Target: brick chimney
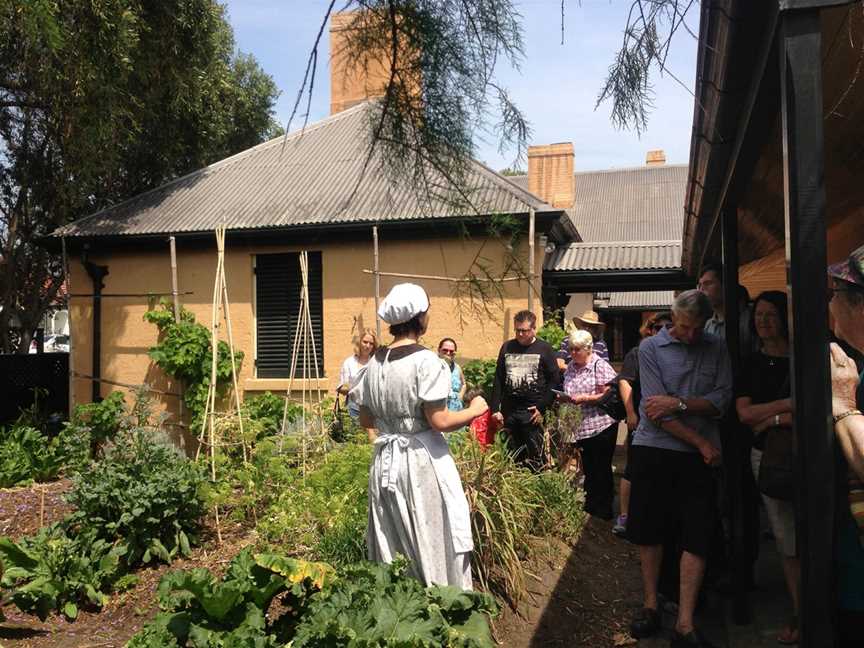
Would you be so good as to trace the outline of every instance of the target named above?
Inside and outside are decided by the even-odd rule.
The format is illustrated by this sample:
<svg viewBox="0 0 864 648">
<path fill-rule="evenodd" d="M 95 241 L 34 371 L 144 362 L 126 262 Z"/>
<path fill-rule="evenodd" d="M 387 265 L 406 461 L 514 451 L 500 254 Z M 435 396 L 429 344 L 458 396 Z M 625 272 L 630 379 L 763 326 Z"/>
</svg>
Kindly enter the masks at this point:
<svg viewBox="0 0 864 648">
<path fill-rule="evenodd" d="M 383 96 L 389 77 L 389 61 L 387 56 L 383 54 L 378 57 L 370 56 L 368 61 L 350 59 L 345 50 L 346 34 L 356 16 L 356 12 L 342 12 L 333 14 L 330 19 L 330 63 L 331 115 L 347 109 L 370 98 Z"/>
<path fill-rule="evenodd" d="M 646 155 L 646 166 L 660 166 L 665 165 L 666 161 L 665 151 L 661 149 L 655 150 L 649 150 Z"/>
<path fill-rule="evenodd" d="M 574 203 L 575 188 L 574 173 L 574 151 L 573 144 L 569 142 L 544 145 L 530 146 L 528 150 L 528 187 L 529 191 L 554 207 L 561 208 L 571 208 Z"/>
</svg>

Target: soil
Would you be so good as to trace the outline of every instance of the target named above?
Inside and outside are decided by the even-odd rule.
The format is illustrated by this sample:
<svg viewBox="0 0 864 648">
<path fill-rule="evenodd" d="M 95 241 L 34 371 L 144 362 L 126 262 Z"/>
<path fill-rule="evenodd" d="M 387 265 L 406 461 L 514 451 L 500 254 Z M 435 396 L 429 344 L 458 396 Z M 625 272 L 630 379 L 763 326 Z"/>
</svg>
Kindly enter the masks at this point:
<svg viewBox="0 0 864 648">
<path fill-rule="evenodd" d="M 139 580 L 130 590 L 113 595 L 103 610 L 81 610 L 76 622 L 69 622 L 59 615 L 51 615 L 44 623 L 34 616 L 21 613 L 13 604 L 2 609 L 7 619 L 0 626 L 0 644 L 5 648 L 120 648 L 151 618 L 157 613 L 156 588 L 161 577 L 170 569 L 190 569 L 204 566 L 215 573 L 221 573 L 233 557 L 244 547 L 254 542 L 254 536 L 248 529 L 222 522 L 222 543 L 220 547 L 213 525 L 207 520 L 203 532 L 201 546 L 192 550 L 191 558 L 175 560 L 170 566 L 162 564 L 136 572 Z M 0 491 L 0 534 L 16 539 L 33 533 L 39 528 L 41 520 L 46 525 L 58 520 L 72 509 L 62 500 L 62 496 L 71 486 L 67 479 L 52 483 Z M 44 507 L 40 521 L 41 490 L 45 491 Z"/>
<path fill-rule="evenodd" d="M 633 645 L 637 642 L 628 635 L 627 626 L 641 600 L 641 582 L 638 569 L 638 559 L 634 547 L 611 534 L 611 523 L 590 517 L 578 542 L 571 546 L 559 541 L 543 542 L 536 550 L 537 555 L 532 566 L 534 573 L 528 588 L 528 595 L 515 610 L 507 608 L 494 624 L 494 633 L 499 642 L 508 648 L 569 647 L 602 648 Z"/>
<path fill-rule="evenodd" d="M 610 523 L 590 517 L 577 543 L 572 546 L 556 540 L 537 539 L 533 562 L 528 566 L 529 578 L 528 593 L 515 610 L 506 608 L 493 625 L 493 632 L 500 645 L 510 648 L 567 647 L 601 648 L 634 645 L 635 641 L 627 635 L 627 626 L 636 608 L 640 605 L 641 585 L 636 554 L 632 545 L 613 536 Z M 219 547 L 212 524 L 205 528 L 202 546 L 193 550 L 191 557 L 137 572 L 139 580 L 129 591 L 113 595 L 102 611 L 82 610 L 74 623 L 58 615 L 51 616 L 44 623 L 32 616 L 23 614 L 11 605 L 5 607 L 6 621 L 0 625 L 0 644 L 5 648 L 110 648 L 123 646 L 157 611 L 156 586 L 166 570 L 206 567 L 218 573 L 222 571 L 234 555 L 255 540 L 254 533 L 239 526 L 228 527 L 223 523 L 222 532 L 223 542 Z M 71 486 L 67 480 L 54 483 L 0 491 L 0 534 L 18 538 L 35 532 L 40 526 L 58 520 L 70 510 L 61 497 Z"/>
</svg>

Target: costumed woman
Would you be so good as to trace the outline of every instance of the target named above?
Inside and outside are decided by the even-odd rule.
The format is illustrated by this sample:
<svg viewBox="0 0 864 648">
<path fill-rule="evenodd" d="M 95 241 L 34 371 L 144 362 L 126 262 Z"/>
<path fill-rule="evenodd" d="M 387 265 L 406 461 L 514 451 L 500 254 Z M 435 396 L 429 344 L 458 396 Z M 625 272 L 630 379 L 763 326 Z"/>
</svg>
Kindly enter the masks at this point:
<svg viewBox="0 0 864 648">
<path fill-rule="evenodd" d="M 360 408 L 359 421 L 362 426 L 379 430 L 369 477 L 369 517 L 367 533 L 368 556 L 371 561 L 390 563 L 399 553 L 410 559 L 412 574 L 427 585 L 449 585 L 465 589 L 472 589 L 470 557 L 473 547 L 469 509 L 456 466 L 443 433 L 460 429 L 489 408 L 482 397 L 474 398 L 466 409 L 457 412 L 446 409 L 451 387 L 451 372 L 438 356 L 418 343 L 429 324 L 429 301 L 426 292 L 418 284 L 396 284 L 378 308 L 378 316 L 390 326 L 393 343 L 377 351 L 369 362 L 365 374 L 352 392 Z"/>
</svg>

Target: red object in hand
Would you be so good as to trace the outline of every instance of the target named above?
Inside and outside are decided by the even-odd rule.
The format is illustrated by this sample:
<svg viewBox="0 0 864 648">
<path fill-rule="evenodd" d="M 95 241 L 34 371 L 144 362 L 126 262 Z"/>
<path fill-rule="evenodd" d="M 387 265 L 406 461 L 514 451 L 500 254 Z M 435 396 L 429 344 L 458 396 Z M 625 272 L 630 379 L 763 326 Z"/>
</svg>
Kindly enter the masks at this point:
<svg viewBox="0 0 864 648">
<path fill-rule="evenodd" d="M 472 420 L 470 424 L 470 429 L 482 447 L 484 448 L 494 442 L 496 434 L 500 427 L 499 423 L 492 415 L 491 409 Z"/>
</svg>

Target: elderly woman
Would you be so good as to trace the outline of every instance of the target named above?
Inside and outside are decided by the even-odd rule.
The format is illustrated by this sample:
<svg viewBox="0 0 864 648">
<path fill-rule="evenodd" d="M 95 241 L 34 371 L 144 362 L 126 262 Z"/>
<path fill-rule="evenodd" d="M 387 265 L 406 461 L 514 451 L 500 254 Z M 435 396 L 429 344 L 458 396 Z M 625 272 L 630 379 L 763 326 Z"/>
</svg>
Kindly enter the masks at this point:
<svg viewBox="0 0 864 648">
<path fill-rule="evenodd" d="M 839 614 L 837 636 L 841 647 L 860 646 L 864 638 L 864 483 L 864 416 L 861 411 L 864 407 L 864 388 L 854 361 L 848 357 L 838 345 L 831 344 L 832 406 L 836 437 L 842 453 L 838 468 L 840 475 L 849 477 L 842 480 L 843 487 L 838 499 L 838 505 L 842 506 L 839 527 L 836 534 L 835 556 Z M 835 336 L 864 354 L 864 246 L 860 246 L 844 261 L 828 268 L 833 290 L 829 308 L 833 319 Z"/>
<path fill-rule="evenodd" d="M 354 354 L 345 359 L 340 370 L 339 385 L 336 392 L 347 396 L 347 404 L 349 415 L 356 419 L 359 414 L 359 408 L 350 392 L 357 384 L 369 360 L 377 349 L 377 337 L 371 329 L 366 329 L 353 339 Z"/>
<path fill-rule="evenodd" d="M 564 375 L 564 394 L 558 397 L 561 401 L 580 406 L 582 411 L 581 422 L 566 441 L 576 445 L 581 452 L 585 481 L 586 500 L 585 511 L 593 516 L 608 520 L 613 518 L 612 508 L 614 489 L 611 464 L 617 436 L 617 422 L 595 405 L 610 388 L 609 384 L 617 375 L 609 363 L 594 353 L 592 335 L 583 329 L 570 333 L 569 344 L 571 358 Z"/>
<path fill-rule="evenodd" d="M 412 573 L 426 585 L 449 585 L 464 589 L 472 588 L 470 557 L 473 546 L 468 505 L 457 470 L 443 433 L 461 428 L 489 409 L 483 397 L 475 397 L 463 411 L 455 412 L 446 409 L 451 383 L 450 371 L 437 355 L 417 343 L 429 324 L 429 300 L 424 290 L 416 284 L 397 284 L 379 306 L 378 314 L 390 327 L 393 342 L 373 355 L 358 386 L 352 391 L 360 408 L 360 425 L 379 430 L 369 480 L 367 545 L 369 560 L 390 563 L 399 553 L 410 559 Z"/>
<path fill-rule="evenodd" d="M 748 357 L 742 370 L 736 401 L 736 408 L 740 421 L 753 430 L 754 438 L 751 460 L 753 473 L 758 482 L 766 434 L 769 429 L 779 429 L 782 434 L 792 434 L 792 407 L 790 397 L 789 337 L 787 323 L 787 295 L 778 291 L 767 291 L 760 294 L 754 302 L 753 328 L 759 341 L 760 350 Z M 796 522 L 793 502 L 769 496 L 763 493 L 762 498 L 779 551 L 783 559 L 783 571 L 793 610 L 790 621 L 777 637 L 779 643 L 789 645 L 799 643 L 798 623 L 800 570 L 796 541 Z"/>
</svg>

